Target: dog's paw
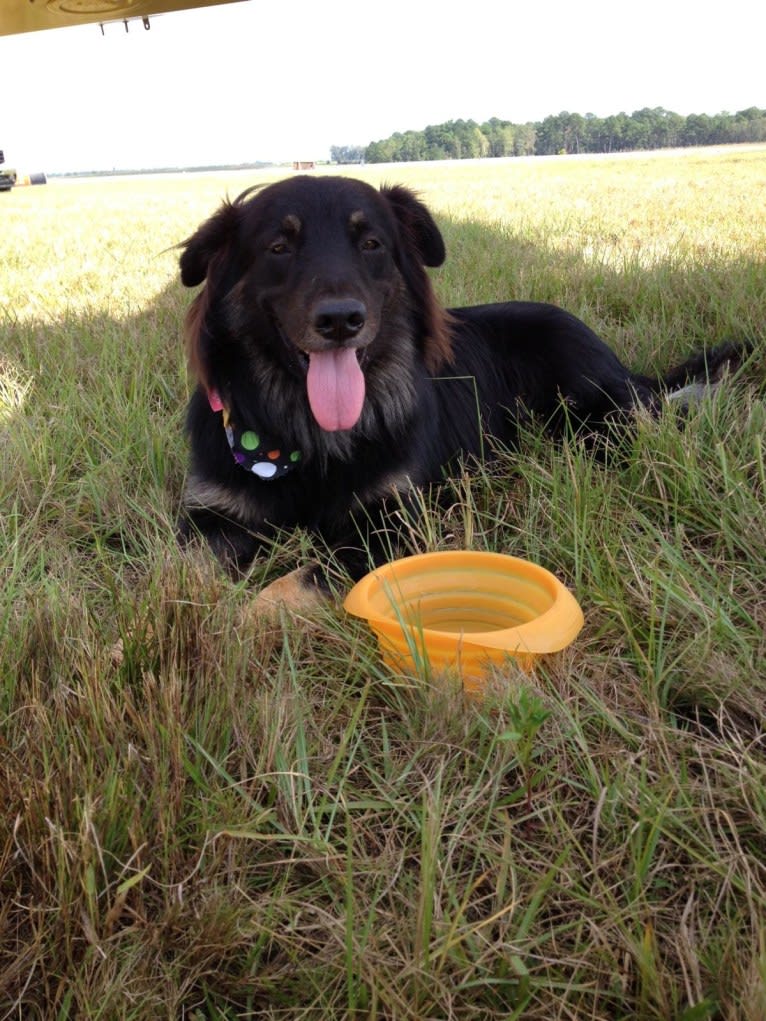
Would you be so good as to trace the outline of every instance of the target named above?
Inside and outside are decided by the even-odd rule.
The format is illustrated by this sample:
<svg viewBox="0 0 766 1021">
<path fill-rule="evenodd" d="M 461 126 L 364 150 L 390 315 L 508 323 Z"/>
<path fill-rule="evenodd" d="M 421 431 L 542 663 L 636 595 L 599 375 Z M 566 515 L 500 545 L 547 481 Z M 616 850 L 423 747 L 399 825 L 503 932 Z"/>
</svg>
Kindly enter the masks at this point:
<svg viewBox="0 0 766 1021">
<path fill-rule="evenodd" d="M 250 619 L 277 620 L 282 609 L 297 615 L 313 617 L 331 604 L 331 596 L 314 581 L 312 568 L 300 568 L 289 573 L 266 586 L 248 604 L 243 614 Z"/>
</svg>

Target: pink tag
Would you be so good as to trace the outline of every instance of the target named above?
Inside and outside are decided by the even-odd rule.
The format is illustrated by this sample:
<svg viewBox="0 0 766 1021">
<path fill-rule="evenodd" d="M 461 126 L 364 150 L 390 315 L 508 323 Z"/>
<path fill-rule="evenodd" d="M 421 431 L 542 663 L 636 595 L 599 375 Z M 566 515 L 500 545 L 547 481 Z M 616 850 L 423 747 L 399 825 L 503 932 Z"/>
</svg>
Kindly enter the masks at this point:
<svg viewBox="0 0 766 1021">
<path fill-rule="evenodd" d="M 209 390 L 208 395 L 209 405 L 214 412 L 223 411 L 223 404 L 217 391 L 215 390 Z"/>
</svg>

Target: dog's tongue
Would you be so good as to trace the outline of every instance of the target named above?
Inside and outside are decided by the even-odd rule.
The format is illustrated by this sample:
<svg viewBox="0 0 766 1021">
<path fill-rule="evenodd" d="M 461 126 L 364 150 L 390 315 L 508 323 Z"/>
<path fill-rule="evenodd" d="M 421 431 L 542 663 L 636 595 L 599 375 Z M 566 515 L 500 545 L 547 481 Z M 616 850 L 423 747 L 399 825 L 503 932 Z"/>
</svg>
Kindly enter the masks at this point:
<svg viewBox="0 0 766 1021">
<path fill-rule="evenodd" d="M 313 415 L 322 429 L 332 431 L 351 429 L 357 422 L 361 413 L 365 395 L 365 381 L 355 351 L 351 349 L 336 349 L 328 351 L 310 353 L 307 380 L 308 398 Z"/>
</svg>

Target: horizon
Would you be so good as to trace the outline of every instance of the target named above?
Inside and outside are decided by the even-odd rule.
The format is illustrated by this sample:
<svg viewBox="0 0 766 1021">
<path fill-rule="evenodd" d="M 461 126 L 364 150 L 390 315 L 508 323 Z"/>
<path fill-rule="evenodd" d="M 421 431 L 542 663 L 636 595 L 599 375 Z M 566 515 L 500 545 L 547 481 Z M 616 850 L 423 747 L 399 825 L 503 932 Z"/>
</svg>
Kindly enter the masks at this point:
<svg viewBox="0 0 766 1021">
<path fill-rule="evenodd" d="M 317 167 L 348 167 L 361 166 L 378 167 L 412 165 L 431 165 L 436 166 L 456 163 L 465 164 L 490 162 L 499 164 L 505 162 L 549 161 L 601 159 L 633 159 L 652 156 L 675 156 L 702 152 L 710 154 L 736 148 L 766 148 L 766 141 L 760 142 L 738 142 L 615 151 L 544 154 L 493 157 L 489 156 L 460 159 L 394 161 L 386 163 L 367 163 L 363 162 L 336 163 L 329 159 L 315 161 Z M 282 161 L 258 161 L 234 163 L 218 163 L 194 165 L 173 165 L 117 168 L 101 170 L 91 169 L 46 172 L 47 178 L 56 179 L 90 177 L 147 176 L 156 175 L 223 173 L 246 172 L 256 170 L 290 169 L 295 161 L 286 160 Z"/>
</svg>

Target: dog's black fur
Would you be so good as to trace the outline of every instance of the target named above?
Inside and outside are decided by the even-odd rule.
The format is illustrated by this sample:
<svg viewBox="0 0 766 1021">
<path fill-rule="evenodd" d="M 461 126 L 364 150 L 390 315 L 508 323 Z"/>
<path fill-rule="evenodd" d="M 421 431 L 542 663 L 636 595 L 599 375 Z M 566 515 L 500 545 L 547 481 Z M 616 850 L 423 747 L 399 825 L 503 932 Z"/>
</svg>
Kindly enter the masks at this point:
<svg viewBox="0 0 766 1021">
<path fill-rule="evenodd" d="M 284 527 L 302 526 L 322 536 L 353 579 L 385 556 L 386 543 L 375 540 L 393 495 L 398 505 L 412 487 L 442 480 L 445 465 L 458 455 L 481 456 L 488 436 L 512 448 L 522 421 L 537 416 L 556 434 L 568 423 L 598 432 L 612 419 L 640 405 L 653 409 L 663 391 L 708 378 L 738 355 L 730 343 L 693 358 L 660 379 L 633 373 L 581 320 L 553 305 L 514 301 L 445 311 L 436 301 L 425 268 L 441 265 L 446 253 L 441 235 L 427 208 L 405 187 L 373 188 L 359 181 L 338 177 L 296 176 L 226 203 L 182 246 L 181 273 L 185 286 L 205 285 L 188 311 L 187 334 L 190 362 L 199 382 L 187 412 L 192 459 L 181 524 L 183 537 L 202 533 L 221 560 L 239 571 L 248 567 L 263 541 Z M 276 436 L 281 447 L 300 450 L 301 458 L 294 470 L 280 478 L 262 481 L 234 462 L 219 412 L 210 407 L 210 394 L 217 394 L 242 427 Z M 308 399 L 308 360 L 327 366 L 331 350 L 354 349 L 366 383 L 362 408 L 343 409 L 346 390 L 360 403 L 359 371 L 332 373 Z"/>
</svg>

